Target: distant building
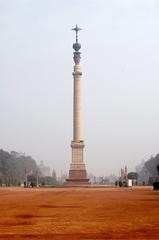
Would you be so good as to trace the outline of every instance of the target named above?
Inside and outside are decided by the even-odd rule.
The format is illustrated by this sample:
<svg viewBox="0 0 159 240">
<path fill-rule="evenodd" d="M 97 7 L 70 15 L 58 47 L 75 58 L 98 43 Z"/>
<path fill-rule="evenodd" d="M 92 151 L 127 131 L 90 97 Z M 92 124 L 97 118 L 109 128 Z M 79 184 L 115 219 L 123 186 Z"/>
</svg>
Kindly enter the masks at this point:
<svg viewBox="0 0 159 240">
<path fill-rule="evenodd" d="M 44 165 L 43 161 L 40 161 L 40 165 L 38 166 L 41 174 L 43 177 L 50 176 L 51 176 L 51 172 L 50 167 Z"/>
</svg>

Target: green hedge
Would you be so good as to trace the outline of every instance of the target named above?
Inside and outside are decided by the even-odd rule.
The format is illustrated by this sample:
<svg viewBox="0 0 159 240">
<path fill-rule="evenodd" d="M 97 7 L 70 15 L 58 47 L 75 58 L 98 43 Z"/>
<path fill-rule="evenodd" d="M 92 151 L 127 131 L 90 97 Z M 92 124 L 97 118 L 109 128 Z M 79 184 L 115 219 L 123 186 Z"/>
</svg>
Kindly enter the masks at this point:
<svg viewBox="0 0 159 240">
<path fill-rule="evenodd" d="M 159 190 L 159 181 L 157 181 L 153 183 L 153 186 L 154 190 Z"/>
</svg>

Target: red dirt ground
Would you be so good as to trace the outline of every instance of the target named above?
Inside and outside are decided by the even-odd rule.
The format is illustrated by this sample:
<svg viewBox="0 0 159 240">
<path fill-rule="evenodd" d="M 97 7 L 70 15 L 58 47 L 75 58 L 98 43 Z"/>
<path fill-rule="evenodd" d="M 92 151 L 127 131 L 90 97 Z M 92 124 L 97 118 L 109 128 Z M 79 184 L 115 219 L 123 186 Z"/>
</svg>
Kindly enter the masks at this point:
<svg viewBox="0 0 159 240">
<path fill-rule="evenodd" d="M 21 240 L 70 240 L 113 239 L 134 239 L 145 239 L 159 239 L 159 192 L 155 192 L 150 188 L 129 188 L 122 189 L 116 188 L 67 188 L 45 189 L 32 189 L 10 188 L 0 188 L 0 240 L 4 239 Z"/>
</svg>

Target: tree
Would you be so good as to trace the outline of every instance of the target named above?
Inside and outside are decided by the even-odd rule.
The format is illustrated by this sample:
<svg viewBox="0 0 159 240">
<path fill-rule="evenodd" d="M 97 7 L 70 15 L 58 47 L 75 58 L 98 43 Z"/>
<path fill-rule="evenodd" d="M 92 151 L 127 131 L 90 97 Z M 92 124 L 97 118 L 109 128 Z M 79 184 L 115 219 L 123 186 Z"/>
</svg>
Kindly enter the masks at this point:
<svg viewBox="0 0 159 240">
<path fill-rule="evenodd" d="M 157 167 L 159 164 L 159 155 L 158 153 L 155 157 L 151 156 L 147 161 L 142 161 L 142 163 L 140 165 L 136 167 L 136 170 L 138 174 L 138 183 L 141 184 L 147 184 L 152 185 L 153 181 L 158 177 L 158 172 Z"/>
<path fill-rule="evenodd" d="M 25 169 L 28 171 L 26 172 L 35 171 L 37 170 L 37 166 L 36 162 L 33 158 L 29 156 L 24 156 L 26 155 L 18 153 L 14 151 L 13 151 L 10 153 L 1 149 L 0 150 L 0 185 L 6 184 L 4 185 L 9 186 L 13 185 L 17 186 L 18 185 L 25 180 Z"/>
<path fill-rule="evenodd" d="M 145 162 L 145 165 L 149 172 L 152 177 L 156 177 L 158 175 L 157 168 L 158 164 L 159 166 L 159 155 L 158 153 L 155 157 L 151 157 L 148 161 Z"/>
</svg>

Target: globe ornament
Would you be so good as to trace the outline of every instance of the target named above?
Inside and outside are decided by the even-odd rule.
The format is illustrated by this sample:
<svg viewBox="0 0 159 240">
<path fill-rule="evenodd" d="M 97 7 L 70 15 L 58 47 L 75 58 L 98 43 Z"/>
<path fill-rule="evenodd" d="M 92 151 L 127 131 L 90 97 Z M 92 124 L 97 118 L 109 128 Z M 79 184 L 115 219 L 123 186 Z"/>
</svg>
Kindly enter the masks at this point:
<svg viewBox="0 0 159 240">
<path fill-rule="evenodd" d="M 73 48 L 75 51 L 79 51 L 80 47 L 81 49 L 81 44 L 77 42 L 73 44 Z"/>
</svg>

